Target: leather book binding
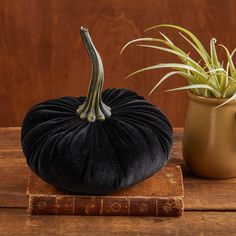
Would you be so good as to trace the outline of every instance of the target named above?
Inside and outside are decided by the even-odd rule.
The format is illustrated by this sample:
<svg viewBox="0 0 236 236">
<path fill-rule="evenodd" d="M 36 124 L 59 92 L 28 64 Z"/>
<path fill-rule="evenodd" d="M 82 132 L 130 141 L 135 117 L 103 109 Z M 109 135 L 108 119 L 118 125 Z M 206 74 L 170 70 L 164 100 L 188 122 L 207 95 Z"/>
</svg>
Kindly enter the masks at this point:
<svg viewBox="0 0 236 236">
<path fill-rule="evenodd" d="M 167 164 L 162 170 L 145 180 L 137 184 L 126 189 L 120 190 L 110 195 L 101 196 L 79 195 L 72 195 L 74 194 L 64 192 L 47 183 L 32 173 L 30 173 L 27 189 L 27 194 L 29 197 L 28 213 L 32 215 L 101 215 L 124 216 L 182 216 L 184 207 L 183 204 L 183 196 L 184 196 L 182 172 L 180 167 L 172 164 Z"/>
</svg>

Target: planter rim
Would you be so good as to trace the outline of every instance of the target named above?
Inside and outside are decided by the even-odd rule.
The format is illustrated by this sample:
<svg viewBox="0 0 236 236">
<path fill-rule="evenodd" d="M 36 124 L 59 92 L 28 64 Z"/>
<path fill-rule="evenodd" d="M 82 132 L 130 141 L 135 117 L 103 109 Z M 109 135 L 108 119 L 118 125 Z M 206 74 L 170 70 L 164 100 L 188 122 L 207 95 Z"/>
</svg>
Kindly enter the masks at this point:
<svg viewBox="0 0 236 236">
<path fill-rule="evenodd" d="M 226 101 L 229 98 L 213 98 L 201 96 L 197 95 L 190 91 L 187 91 L 188 97 L 192 100 L 202 103 L 217 105 L 219 105 Z M 235 105 L 236 103 L 236 99 L 234 100 L 233 100 L 223 106 L 231 105 Z"/>
</svg>

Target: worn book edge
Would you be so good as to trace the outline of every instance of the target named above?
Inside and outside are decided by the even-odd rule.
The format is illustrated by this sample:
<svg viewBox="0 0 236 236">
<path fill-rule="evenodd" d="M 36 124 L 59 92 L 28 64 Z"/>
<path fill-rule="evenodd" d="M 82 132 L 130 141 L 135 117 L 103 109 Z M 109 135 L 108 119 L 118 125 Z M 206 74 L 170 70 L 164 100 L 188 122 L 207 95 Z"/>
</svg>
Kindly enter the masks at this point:
<svg viewBox="0 0 236 236">
<path fill-rule="evenodd" d="M 135 198 L 115 197 L 112 200 L 108 197 L 94 197 L 60 196 L 54 197 L 56 196 L 31 196 L 29 199 L 29 206 L 28 213 L 32 215 L 36 214 L 41 215 L 94 215 L 137 216 L 181 216 L 183 213 L 184 204 L 183 201 L 183 197 L 161 198 L 149 198 L 139 197 Z"/>
<path fill-rule="evenodd" d="M 93 196 L 83 195 L 53 194 L 49 195 L 45 194 L 35 194 L 29 193 L 29 185 L 30 179 L 29 177 L 27 188 L 27 194 L 29 197 L 29 202 L 28 213 L 32 215 L 100 215 L 133 216 L 182 216 L 184 209 L 184 193 L 182 172 L 180 166 L 176 166 L 179 170 L 181 181 L 182 194 L 178 196 L 157 196 L 153 197 L 149 196 Z"/>
</svg>

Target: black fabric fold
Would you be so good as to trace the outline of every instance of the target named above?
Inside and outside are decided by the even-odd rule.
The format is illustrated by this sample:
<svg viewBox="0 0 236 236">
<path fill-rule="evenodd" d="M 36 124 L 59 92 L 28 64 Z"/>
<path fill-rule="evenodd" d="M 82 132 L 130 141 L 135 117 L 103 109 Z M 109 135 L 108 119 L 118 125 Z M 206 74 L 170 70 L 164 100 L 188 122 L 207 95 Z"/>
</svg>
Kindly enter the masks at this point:
<svg viewBox="0 0 236 236">
<path fill-rule="evenodd" d="M 171 126 L 165 115 L 156 107 L 134 92 L 126 89 L 108 89 L 103 92 L 102 97 L 104 103 L 111 107 L 112 115 L 103 122 L 98 121 L 91 123 L 80 119 L 76 114 L 77 107 L 85 101 L 85 97 L 65 97 L 49 100 L 34 106 L 26 115 L 22 127 L 22 135 L 21 133 L 22 146 L 28 165 L 37 175 L 49 183 L 59 188 L 76 193 L 89 194 L 107 194 L 117 190 L 131 186 L 149 177 L 161 169 L 167 161 L 173 140 L 173 135 Z"/>
</svg>

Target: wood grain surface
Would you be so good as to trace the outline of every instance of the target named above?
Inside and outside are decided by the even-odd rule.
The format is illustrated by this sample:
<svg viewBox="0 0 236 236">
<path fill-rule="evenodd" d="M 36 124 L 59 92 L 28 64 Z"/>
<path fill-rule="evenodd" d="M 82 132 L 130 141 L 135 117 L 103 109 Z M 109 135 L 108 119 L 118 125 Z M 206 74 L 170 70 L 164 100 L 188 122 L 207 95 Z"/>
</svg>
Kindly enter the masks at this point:
<svg viewBox="0 0 236 236">
<path fill-rule="evenodd" d="M 66 235 L 95 236 L 138 236 L 154 236 L 158 235 L 167 236 L 227 236 L 231 235 L 234 236 L 236 231 L 235 227 L 236 217 L 236 212 L 185 212 L 184 216 L 176 218 L 152 217 L 123 217 L 81 216 L 29 216 L 25 213 L 25 209 L 0 209 L 0 235 L 42 235 L 53 235 L 62 236 Z"/>
<path fill-rule="evenodd" d="M 163 90 L 185 84 L 184 80 L 179 77 L 169 81 L 149 97 L 147 95 L 151 89 L 166 71 L 155 71 L 143 73 L 126 80 L 123 78 L 128 74 L 139 68 L 146 66 L 177 59 L 167 54 L 148 49 L 143 49 L 132 46 L 125 51 L 123 57 L 119 53 L 122 47 L 129 40 L 143 36 L 157 36 L 157 32 L 142 33 L 145 28 L 162 23 L 174 23 L 185 27 L 194 32 L 207 46 L 211 37 L 216 37 L 219 43 L 224 43 L 231 51 L 236 45 L 235 41 L 236 35 L 236 23 L 235 19 L 236 1 L 232 0 L 144 0 L 102 0 L 98 1 L 90 0 L 83 1 L 73 0 L 0 0 L 0 122 L 0 126 L 20 126 L 24 115 L 32 105 L 46 99 L 69 95 L 76 96 L 85 95 L 90 77 L 90 63 L 82 44 L 79 33 L 79 27 L 83 25 L 88 27 L 104 62 L 105 72 L 105 88 L 112 87 L 126 87 L 136 91 L 161 108 L 169 118 L 173 126 L 183 126 L 186 112 L 187 100 L 185 92 L 164 93 Z M 178 32 L 163 29 L 174 41 L 187 51 L 189 47 L 178 36 Z"/>
<path fill-rule="evenodd" d="M 221 180 L 212 180 L 199 178 L 191 173 L 184 164 L 181 153 L 183 130 L 179 128 L 174 130 L 175 143 L 170 158 L 170 163 L 181 164 L 184 175 L 184 182 L 185 194 L 184 198 L 185 206 L 185 211 L 183 216 L 178 218 L 148 217 L 131 217 L 77 216 L 29 216 L 26 212 L 28 201 L 26 194 L 27 177 L 29 170 L 26 164 L 20 145 L 20 128 L 0 128 L 0 231 L 0 235 L 66 235 L 97 236 L 111 235 L 120 236 L 128 235 L 132 236 L 137 235 L 174 235 L 193 236 L 197 235 L 212 236 L 221 236 L 236 235 L 236 178 Z"/>
</svg>

